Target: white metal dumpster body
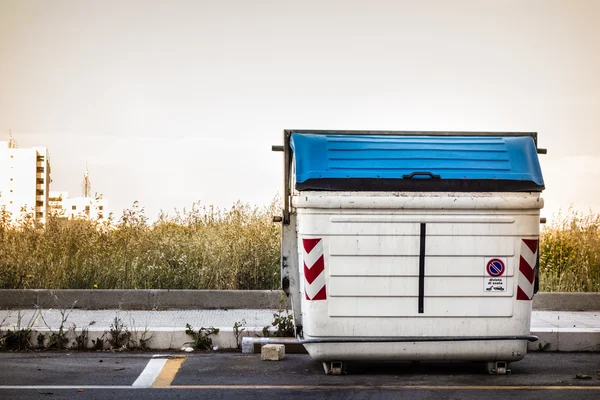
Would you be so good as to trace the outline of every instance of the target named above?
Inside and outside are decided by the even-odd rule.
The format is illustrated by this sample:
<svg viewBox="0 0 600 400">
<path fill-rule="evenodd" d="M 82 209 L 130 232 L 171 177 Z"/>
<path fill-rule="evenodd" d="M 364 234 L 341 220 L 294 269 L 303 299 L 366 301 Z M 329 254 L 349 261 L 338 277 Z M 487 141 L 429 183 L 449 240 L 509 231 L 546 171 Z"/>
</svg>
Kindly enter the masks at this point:
<svg viewBox="0 0 600 400">
<path fill-rule="evenodd" d="M 444 164 L 428 163 L 428 154 L 420 154 L 417 166 L 402 167 L 408 157 L 413 162 L 412 152 L 420 146 L 404 150 L 407 138 L 391 142 L 402 150 L 384 153 L 387 163 L 379 163 L 378 155 L 373 153 L 373 145 L 379 143 L 381 149 L 387 149 L 391 137 L 366 135 L 367 149 L 352 153 L 353 160 L 367 158 L 373 164 L 363 164 L 361 171 L 346 166 L 340 180 L 309 168 L 309 173 L 319 178 L 312 185 L 298 185 L 301 180 L 296 173 L 303 150 L 293 144 L 285 158 L 290 157 L 288 176 L 290 187 L 287 221 L 283 220 L 282 275 L 285 289 L 291 294 L 298 335 L 312 358 L 323 361 L 352 361 L 352 360 L 480 360 L 510 362 L 522 359 L 527 351 L 527 343 L 536 339 L 530 335 L 531 302 L 535 289 L 540 210 L 543 207 L 541 173 L 533 182 L 518 185 L 493 170 L 498 182 L 488 181 L 488 170 L 476 182 L 459 182 L 462 179 L 444 178 Z M 436 157 L 446 157 L 449 148 L 464 159 L 461 142 L 492 144 L 491 150 L 482 146 L 502 163 L 491 164 L 501 171 L 513 170 L 517 163 L 500 149 L 505 137 L 482 134 L 479 139 L 459 135 L 458 139 L 444 137 L 441 141 L 435 135 L 424 145 L 436 148 Z M 364 165 L 375 165 L 375 169 L 391 170 L 390 163 L 400 171 L 391 171 L 402 178 L 402 183 L 388 176 L 375 178 L 373 185 L 364 177 Z M 328 132 L 326 141 L 329 162 L 323 169 L 329 171 L 340 153 L 333 152 L 331 143 L 340 143 L 340 137 Z M 480 163 L 491 155 L 478 156 L 477 169 L 490 164 Z M 309 148 L 311 157 L 317 157 L 318 149 Z M 435 190 L 435 187 L 461 189 L 457 191 Z M 521 181 L 530 179 L 519 170 Z M 367 190 L 374 187 L 380 189 L 384 178 L 384 190 Z M 466 172 L 475 176 L 480 170 Z M 410 174 L 417 172 L 419 182 Z M 313 132 L 296 133 L 311 136 Z M 352 179 L 355 172 L 361 179 Z M 515 191 L 497 191 L 507 188 Z"/>
<path fill-rule="evenodd" d="M 294 196 L 291 201 L 297 212 L 299 274 L 302 285 L 301 307 L 305 347 L 312 357 L 321 360 L 395 359 L 414 360 L 439 359 L 497 360 L 510 361 L 521 359 L 526 353 L 527 341 L 511 338 L 530 335 L 532 283 L 521 277 L 520 267 L 522 257 L 531 271 L 535 267 L 539 229 L 539 209 L 543 203 L 538 196 L 526 194 L 460 193 L 373 193 L 367 195 L 312 192 Z M 441 337 L 451 340 L 400 342 L 333 342 L 313 343 L 309 341 L 327 338 L 413 338 L 422 340 Z M 419 304 L 419 260 L 422 225 L 425 227 L 425 266 L 422 310 Z M 495 259 L 502 261 L 506 270 L 496 279 L 487 272 L 487 264 Z M 495 339 L 463 341 L 465 337 L 489 337 Z M 530 295 L 518 301 L 518 289 Z M 316 267 L 321 269 L 305 273 L 304 263 L 311 270 Z M 504 336 L 512 340 L 496 340 Z"/>
</svg>

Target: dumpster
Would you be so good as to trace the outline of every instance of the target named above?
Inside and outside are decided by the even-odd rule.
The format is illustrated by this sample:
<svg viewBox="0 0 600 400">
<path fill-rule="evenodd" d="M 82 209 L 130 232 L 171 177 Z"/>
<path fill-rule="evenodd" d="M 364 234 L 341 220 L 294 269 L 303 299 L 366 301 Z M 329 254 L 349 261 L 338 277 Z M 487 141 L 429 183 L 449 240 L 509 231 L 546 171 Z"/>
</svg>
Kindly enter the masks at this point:
<svg viewBox="0 0 600 400">
<path fill-rule="evenodd" d="M 537 289 L 539 255 L 538 248 L 540 213 L 544 183 L 539 162 L 536 133 L 321 131 L 284 130 L 284 146 L 273 146 L 284 153 L 284 207 L 283 211 L 281 272 L 283 289 L 291 299 L 297 336 L 312 358 L 323 362 L 326 374 L 342 374 L 346 362 L 370 360 L 456 360 L 485 361 L 490 373 L 509 373 L 509 363 L 520 360 L 526 355 L 528 342 L 537 340 L 530 332 L 532 299 Z"/>
</svg>

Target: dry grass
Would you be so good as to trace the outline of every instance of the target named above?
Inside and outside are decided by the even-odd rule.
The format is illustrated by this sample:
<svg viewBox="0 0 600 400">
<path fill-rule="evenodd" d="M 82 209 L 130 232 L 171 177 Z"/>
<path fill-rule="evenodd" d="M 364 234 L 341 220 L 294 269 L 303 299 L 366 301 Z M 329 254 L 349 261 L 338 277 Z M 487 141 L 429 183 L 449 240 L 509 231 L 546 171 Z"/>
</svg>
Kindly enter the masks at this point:
<svg viewBox="0 0 600 400">
<path fill-rule="evenodd" d="M 278 214 L 281 206 L 275 201 L 268 207 L 251 207 L 238 202 L 227 211 L 196 205 L 172 216 L 161 215 L 156 223 L 149 225 L 142 209 L 137 206 L 125 211 L 113 228 L 82 220 L 68 221 L 50 218 L 45 228 L 25 220 L 19 228 L 8 224 L 5 216 L 0 215 L 0 288 L 58 288 L 155 289 L 279 289 L 280 225 L 272 223 L 272 216 Z M 541 232 L 540 291 L 600 291 L 600 215 L 591 213 L 586 216 L 570 210 L 565 214 L 559 215 L 551 225 L 545 227 Z"/>
<path fill-rule="evenodd" d="M 600 215 L 592 213 L 584 214 L 569 209 L 565 214 L 559 213 L 554 222 L 542 230 L 540 240 L 541 245 L 540 260 L 540 291 L 568 292 L 600 292 Z"/>
<path fill-rule="evenodd" d="M 279 213 L 279 205 L 274 201 L 270 206 L 259 208 L 237 203 L 225 211 L 196 204 L 189 210 L 171 216 L 161 215 L 155 224 L 149 225 L 142 209 L 135 204 L 133 208 L 125 211 L 113 230 L 107 226 L 83 220 L 70 221 L 50 217 L 45 228 L 26 220 L 18 227 L 10 226 L 5 216 L 0 219 L 0 288 L 71 288 L 75 289 L 94 288 L 117 289 L 273 289 L 279 287 L 280 225 L 272 223 L 272 216 Z"/>
</svg>

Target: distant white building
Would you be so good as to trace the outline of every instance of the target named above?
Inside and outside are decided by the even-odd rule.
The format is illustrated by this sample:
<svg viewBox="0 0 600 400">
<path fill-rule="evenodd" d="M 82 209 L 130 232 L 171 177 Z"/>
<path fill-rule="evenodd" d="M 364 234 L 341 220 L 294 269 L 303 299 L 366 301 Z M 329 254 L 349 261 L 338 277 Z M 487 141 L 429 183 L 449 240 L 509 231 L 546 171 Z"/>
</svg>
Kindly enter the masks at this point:
<svg viewBox="0 0 600 400">
<path fill-rule="evenodd" d="M 51 191 L 49 201 L 52 214 L 56 216 L 71 219 L 78 219 L 78 218 L 90 220 L 101 221 L 107 220 L 108 216 L 107 202 L 102 195 L 97 194 L 93 197 L 80 197 L 68 198 L 68 192 L 59 192 Z"/>
<path fill-rule="evenodd" d="M 68 192 L 60 191 L 51 191 L 49 199 L 49 204 L 53 215 L 60 217 L 71 219 L 78 219 L 80 218 L 89 220 L 102 221 L 106 220 L 109 216 L 107 208 L 107 203 L 102 194 L 91 195 L 91 185 L 89 177 L 89 172 L 86 165 L 82 186 L 82 196 L 70 198 Z"/>
<path fill-rule="evenodd" d="M 9 141 L 0 141 L 0 213 L 3 209 L 11 214 L 11 221 L 15 222 L 26 213 L 33 215 L 37 222 L 45 223 L 48 214 L 70 219 L 80 218 L 101 221 L 108 219 L 107 203 L 102 194 L 91 195 L 91 186 L 89 178 L 89 172 L 86 166 L 82 188 L 82 196 L 69 198 L 67 191 L 49 191 L 50 180 L 50 166 L 48 158 L 48 150 L 44 147 L 19 148 L 9 132 Z"/>
<path fill-rule="evenodd" d="M 9 133 L 9 141 L 0 141 L 0 209 L 10 212 L 12 220 L 16 221 L 26 213 L 33 215 L 36 221 L 44 223 L 48 212 L 48 199 L 50 179 L 50 166 L 48 158 L 48 150 L 44 147 L 18 148 L 12 137 Z"/>
</svg>

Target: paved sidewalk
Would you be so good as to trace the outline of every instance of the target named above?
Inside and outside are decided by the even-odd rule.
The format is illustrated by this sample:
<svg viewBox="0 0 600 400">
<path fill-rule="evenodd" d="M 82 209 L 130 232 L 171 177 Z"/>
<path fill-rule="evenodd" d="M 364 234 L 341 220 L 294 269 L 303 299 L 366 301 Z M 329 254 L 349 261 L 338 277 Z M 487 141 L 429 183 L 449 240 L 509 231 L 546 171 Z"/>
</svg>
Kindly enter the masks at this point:
<svg viewBox="0 0 600 400">
<path fill-rule="evenodd" d="M 68 318 L 65 325 L 69 327 L 75 324 L 78 328 L 86 326 L 95 320 L 94 329 L 109 329 L 110 325 L 114 323 L 115 318 L 119 318 L 125 325 L 139 329 L 185 329 L 187 322 L 195 328 L 206 327 L 233 327 L 234 323 L 245 320 L 247 327 L 263 327 L 271 324 L 273 320 L 273 314 L 278 310 L 247 310 L 243 309 L 227 310 L 177 310 L 159 311 L 137 310 L 88 310 L 75 309 L 66 311 Z M 51 327 L 56 330 L 60 325 L 62 316 L 60 310 L 53 309 L 33 310 L 20 310 L 21 320 L 21 326 L 31 325 L 34 329 Z M 18 323 L 19 311 L 15 310 L 0 310 L 0 322 L 7 318 L 3 325 L 13 326 Z"/>
<path fill-rule="evenodd" d="M 245 330 L 242 335 L 260 335 L 264 327 L 270 325 L 277 310 L 246 310 L 242 309 L 228 310 L 180 310 L 158 311 L 136 310 L 88 310 L 74 309 L 66 312 L 65 328 L 71 328 L 74 323 L 78 330 L 95 322 L 89 327 L 90 339 L 98 338 L 111 327 L 117 317 L 131 331 L 140 335 L 147 330 L 146 337 L 153 336 L 149 346 L 156 349 L 178 348 L 191 339 L 185 333 L 185 328 L 188 323 L 194 328 L 207 327 L 218 327 L 221 332 L 212 339 L 220 348 L 231 348 L 237 346 L 233 333 L 233 325 L 237 322 L 245 321 Z M 600 351 L 600 311 L 579 312 L 557 311 L 532 311 L 531 333 L 541 338 L 538 342 L 530 344 L 530 350 L 539 350 L 541 345 L 546 351 Z M 20 324 L 20 328 L 29 327 L 36 332 L 56 331 L 59 327 L 62 319 L 61 310 L 53 309 L 33 310 L 0 310 L 0 330 L 13 329 Z"/>
<path fill-rule="evenodd" d="M 596 331 L 600 331 L 600 311 L 579 312 L 557 311 L 533 311 L 531 326 L 537 330 L 546 330 L 550 329 L 554 330 L 569 331 L 587 330 Z"/>
</svg>

